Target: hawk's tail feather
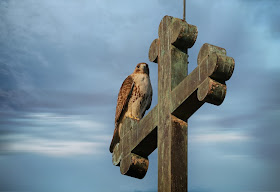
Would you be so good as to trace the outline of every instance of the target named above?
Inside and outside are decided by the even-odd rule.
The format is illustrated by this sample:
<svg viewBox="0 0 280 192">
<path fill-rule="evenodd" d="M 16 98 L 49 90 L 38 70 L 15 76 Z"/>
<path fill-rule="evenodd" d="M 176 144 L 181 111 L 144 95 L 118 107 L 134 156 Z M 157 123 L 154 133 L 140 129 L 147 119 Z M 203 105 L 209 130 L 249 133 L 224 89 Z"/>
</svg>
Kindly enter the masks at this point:
<svg viewBox="0 0 280 192">
<path fill-rule="evenodd" d="M 109 151 L 110 149 L 110 151 L 112 154 L 114 149 L 116 145 L 116 144 L 120 142 L 120 137 L 118 131 L 118 130 L 119 129 L 115 128 L 112 140 L 110 146 Z"/>
</svg>

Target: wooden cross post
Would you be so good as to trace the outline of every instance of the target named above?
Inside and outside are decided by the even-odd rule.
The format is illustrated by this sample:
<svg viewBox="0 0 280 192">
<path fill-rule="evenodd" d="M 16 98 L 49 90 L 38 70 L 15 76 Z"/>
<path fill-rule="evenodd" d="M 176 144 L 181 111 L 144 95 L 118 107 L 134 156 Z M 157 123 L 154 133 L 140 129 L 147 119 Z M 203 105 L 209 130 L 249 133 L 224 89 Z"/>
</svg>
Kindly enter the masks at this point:
<svg viewBox="0 0 280 192">
<path fill-rule="evenodd" d="M 158 192 L 187 192 L 187 140 L 188 126 L 187 121 L 192 114 L 202 106 L 205 102 L 217 105 L 221 104 L 225 98 L 226 90 L 225 82 L 230 78 L 233 72 L 235 63 L 233 58 L 226 56 L 226 50 L 222 48 L 208 44 L 204 44 L 201 48 L 197 60 L 198 66 L 187 76 L 187 70 L 188 58 L 187 49 L 192 47 L 196 40 L 198 32 L 196 26 L 188 24 L 186 21 L 166 15 L 162 20 L 159 26 L 159 38 L 154 40 L 151 45 L 149 52 L 149 60 L 158 64 L 158 103 L 143 119 L 138 122 L 128 118 L 124 122 L 122 129 L 120 143 L 117 144 L 113 152 L 113 164 L 119 166 L 122 174 L 138 178 L 143 178 L 147 171 L 149 162 L 148 157 L 158 146 Z"/>
</svg>

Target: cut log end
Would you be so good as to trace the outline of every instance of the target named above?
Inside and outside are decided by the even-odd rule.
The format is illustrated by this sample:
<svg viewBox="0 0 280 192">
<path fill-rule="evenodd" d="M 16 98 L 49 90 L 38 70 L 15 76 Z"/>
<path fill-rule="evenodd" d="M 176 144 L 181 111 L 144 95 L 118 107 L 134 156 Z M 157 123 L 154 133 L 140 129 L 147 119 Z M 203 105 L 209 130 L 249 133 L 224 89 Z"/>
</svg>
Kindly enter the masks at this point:
<svg viewBox="0 0 280 192">
<path fill-rule="evenodd" d="M 200 65 L 205 57 L 214 53 L 216 53 L 218 55 L 226 55 L 226 50 L 223 48 L 213 45 L 206 43 L 201 47 L 201 48 L 198 55 L 197 60 L 197 64 Z"/>
<path fill-rule="evenodd" d="M 151 62 L 158 63 L 158 39 L 155 39 L 152 43 L 149 50 L 149 59 Z"/>
<path fill-rule="evenodd" d="M 170 36 L 171 43 L 179 49 L 183 51 L 184 51 L 187 49 L 192 47 L 196 41 L 198 33 L 197 27 L 193 25 L 188 24 L 187 22 L 177 18 L 174 18 L 169 30 L 170 30 L 170 32 L 171 38 Z"/>
<path fill-rule="evenodd" d="M 210 78 L 207 78 L 198 88 L 197 96 L 199 101 L 201 101 L 216 105 L 220 105 L 223 102 L 226 95 L 226 90 L 227 88 L 225 84 L 221 83 L 218 82 Z"/>
<path fill-rule="evenodd" d="M 149 163 L 149 162 L 148 158 L 144 157 L 142 157 L 136 154 L 131 153 L 128 155 L 121 161 L 121 165 L 120 169 L 122 174 L 125 175 L 140 179 L 144 178 L 148 169 Z"/>
<path fill-rule="evenodd" d="M 121 155 L 120 146 L 119 148 L 120 143 L 116 144 L 116 145 L 113 152 L 112 157 L 112 161 L 113 165 L 118 166 L 120 166 L 121 159 Z"/>
</svg>

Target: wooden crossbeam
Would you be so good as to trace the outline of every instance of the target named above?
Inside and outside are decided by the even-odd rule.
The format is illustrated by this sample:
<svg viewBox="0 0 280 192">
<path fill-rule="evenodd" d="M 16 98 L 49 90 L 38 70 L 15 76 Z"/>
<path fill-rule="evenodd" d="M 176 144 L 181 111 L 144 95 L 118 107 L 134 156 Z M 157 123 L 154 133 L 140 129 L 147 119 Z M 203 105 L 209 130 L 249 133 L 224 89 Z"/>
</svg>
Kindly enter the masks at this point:
<svg viewBox="0 0 280 192">
<path fill-rule="evenodd" d="M 226 50 L 222 48 L 212 45 L 208 44 L 204 44 L 201 48 L 197 58 L 198 66 L 171 92 L 171 103 L 172 101 L 171 113 L 181 119 L 186 120 L 197 110 L 206 102 L 216 105 L 220 105 L 223 101 L 225 97 L 226 93 L 226 86 L 225 81 L 229 80 L 232 75 L 234 69 L 235 63 L 233 58 L 226 56 Z"/>
</svg>

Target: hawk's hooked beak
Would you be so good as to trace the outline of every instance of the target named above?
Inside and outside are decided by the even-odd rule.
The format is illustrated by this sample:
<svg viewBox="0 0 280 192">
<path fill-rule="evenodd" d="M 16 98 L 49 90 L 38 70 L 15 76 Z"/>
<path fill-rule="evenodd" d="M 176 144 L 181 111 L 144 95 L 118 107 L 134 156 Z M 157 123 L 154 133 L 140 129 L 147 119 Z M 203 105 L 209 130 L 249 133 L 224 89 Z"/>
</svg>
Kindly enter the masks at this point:
<svg viewBox="0 0 280 192">
<path fill-rule="evenodd" d="M 149 69 L 148 64 L 144 63 L 140 65 L 142 66 L 141 67 L 144 71 L 146 73 L 149 75 Z"/>
</svg>

